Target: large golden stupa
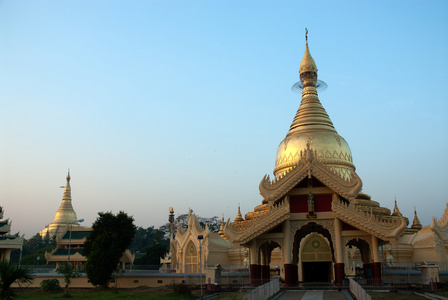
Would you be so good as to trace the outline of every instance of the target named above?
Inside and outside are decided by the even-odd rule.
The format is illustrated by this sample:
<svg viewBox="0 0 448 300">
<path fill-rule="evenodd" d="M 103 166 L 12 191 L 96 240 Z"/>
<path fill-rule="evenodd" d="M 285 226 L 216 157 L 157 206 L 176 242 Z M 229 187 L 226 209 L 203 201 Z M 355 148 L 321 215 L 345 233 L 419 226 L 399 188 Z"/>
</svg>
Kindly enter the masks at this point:
<svg viewBox="0 0 448 300">
<path fill-rule="evenodd" d="M 306 46 L 305 53 L 300 66 L 300 84 L 303 89 L 302 96 L 302 102 L 298 110 L 287 134 L 285 138 L 280 144 L 278 148 L 275 164 L 274 174 L 276 178 L 283 176 L 292 166 L 296 165 L 307 148 L 311 148 L 315 151 L 317 155 L 316 159 L 322 163 L 332 168 L 343 178 L 350 181 L 355 169 L 352 159 L 351 151 L 346 141 L 337 132 L 333 124 L 326 111 L 319 100 L 317 92 L 317 87 L 319 83 L 317 79 L 317 67 L 309 51 L 308 42 L 306 42 Z"/>
<path fill-rule="evenodd" d="M 58 237 L 65 232 L 68 225 L 69 225 L 75 228 L 81 226 L 77 221 L 77 217 L 72 205 L 71 192 L 70 179 L 71 179 L 69 171 L 66 180 L 66 184 L 64 188 L 64 192 L 61 205 L 56 213 L 54 218 L 52 222 L 43 229 L 39 234 L 43 237 L 49 236 L 51 238 Z"/>
<path fill-rule="evenodd" d="M 387 275 L 382 274 L 387 267 L 395 268 L 394 261 L 413 265 L 417 262 L 426 261 L 438 262 L 441 270 L 448 270 L 448 205 L 440 222 L 434 219 L 430 226 L 421 226 L 416 210 L 411 227 L 408 219 L 401 214 L 396 203 L 393 213 L 362 191 L 362 182 L 353 163 L 351 151 L 346 141 L 338 133 L 318 97 L 318 90 L 327 85 L 318 79 L 316 64 L 310 53 L 306 34 L 306 48 L 299 70 L 300 81 L 293 85 L 293 89 L 301 89 L 302 100 L 285 138 L 281 142 L 277 151 L 273 181 L 268 174 L 264 176 L 259 185 L 262 203 L 243 216 L 239 208 L 233 223 L 229 218 L 226 223 L 223 216 L 218 234 L 200 225 L 196 216 L 189 211 L 187 231 L 178 225 L 176 236 L 172 230 L 170 238 L 170 253 L 162 263 L 174 266 L 178 272 L 194 273 L 218 263 L 228 269 L 250 269 L 251 286 L 256 286 L 270 282 L 273 269 L 282 279 L 285 286 L 295 286 L 300 282 L 324 282 L 342 285 L 347 277 L 356 277 L 360 269 L 370 274 L 370 283 L 378 286 Z M 174 215 L 171 209 L 169 218 L 173 228 Z M 201 254 L 197 249 L 205 249 Z"/>
</svg>

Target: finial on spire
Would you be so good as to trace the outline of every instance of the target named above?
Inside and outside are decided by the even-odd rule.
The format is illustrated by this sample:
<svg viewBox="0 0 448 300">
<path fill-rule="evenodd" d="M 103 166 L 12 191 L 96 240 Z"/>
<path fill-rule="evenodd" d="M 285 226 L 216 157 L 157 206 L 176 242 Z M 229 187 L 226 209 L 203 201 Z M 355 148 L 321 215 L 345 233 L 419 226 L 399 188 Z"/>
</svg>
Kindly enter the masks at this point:
<svg viewBox="0 0 448 300">
<path fill-rule="evenodd" d="M 414 207 L 414 216 L 413 223 L 411 227 L 412 229 L 416 229 L 417 231 L 422 229 L 423 226 L 421 224 L 419 219 L 418 218 L 415 206 Z"/>
<path fill-rule="evenodd" d="M 234 222 L 243 221 L 244 221 L 244 217 L 243 219 L 240 209 L 240 205 L 238 205 L 238 210 L 237 215 L 234 221 Z"/>
<path fill-rule="evenodd" d="M 309 29 L 305 28 L 305 32 L 306 44 L 308 40 L 307 41 L 308 30 Z"/>
<path fill-rule="evenodd" d="M 69 181 L 71 177 L 70 176 L 70 168 L 68 168 L 68 174 L 66 178 L 68 182 Z"/>
<path fill-rule="evenodd" d="M 392 215 L 394 216 L 398 216 L 400 212 L 397 204 L 396 197 L 395 198 L 395 202 L 394 209 Z"/>
</svg>

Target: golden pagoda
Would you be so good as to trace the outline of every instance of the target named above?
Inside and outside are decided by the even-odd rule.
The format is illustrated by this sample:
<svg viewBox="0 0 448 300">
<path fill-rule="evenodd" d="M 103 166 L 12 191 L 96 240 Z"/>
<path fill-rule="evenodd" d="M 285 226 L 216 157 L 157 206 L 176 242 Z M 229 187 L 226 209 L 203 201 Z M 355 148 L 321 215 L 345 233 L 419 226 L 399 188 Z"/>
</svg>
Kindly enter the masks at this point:
<svg viewBox="0 0 448 300">
<path fill-rule="evenodd" d="M 310 53 L 306 36 L 305 52 L 299 68 L 300 81 L 292 87 L 302 89 L 302 99 L 288 132 L 278 147 L 275 164 L 273 181 L 268 174 L 260 181 L 259 190 L 263 198 L 262 204 L 254 208 L 253 212 L 246 213 L 245 220 L 227 221 L 223 228 L 223 236 L 231 241 L 248 247 L 250 252 L 250 264 L 251 284 L 255 286 L 269 281 L 270 267 L 273 261 L 275 250 L 280 251 L 280 275 L 284 280 L 286 286 L 293 286 L 298 282 L 333 281 L 340 286 L 347 273 L 352 273 L 351 262 L 347 261 L 346 247 L 357 248 L 362 254 L 362 264 L 371 270 L 372 278 L 378 282 L 381 277 L 381 257 L 378 251 L 379 245 L 389 243 L 396 245 L 400 236 L 407 227 L 407 220 L 398 213 L 392 216 L 389 209 L 380 206 L 378 202 L 372 201 L 369 195 L 361 193 L 362 182 L 356 171 L 348 143 L 338 133 L 318 97 L 318 89 L 327 85 L 318 79 L 316 63 Z"/>
<path fill-rule="evenodd" d="M 66 230 L 67 226 L 71 226 L 75 228 L 79 227 L 80 225 L 77 220 L 76 212 L 74 210 L 72 204 L 71 193 L 70 178 L 70 172 L 69 170 L 66 180 L 66 184 L 64 188 L 64 192 L 61 205 L 55 215 L 54 220 L 41 231 L 40 230 L 40 235 L 43 237 L 57 238 L 64 234 Z"/>
<path fill-rule="evenodd" d="M 269 175 L 264 175 L 258 187 L 262 198 L 261 204 L 243 216 L 239 208 L 235 219 L 225 221 L 223 216 L 218 234 L 201 227 L 194 215 L 189 212 L 188 226 L 186 231 L 179 227 L 176 236 L 170 235 L 170 264 L 179 272 L 191 272 L 199 260 L 204 267 L 213 267 L 217 262 L 229 270 L 250 268 L 251 286 L 257 286 L 269 281 L 274 269 L 286 286 L 294 286 L 301 282 L 331 282 L 341 286 L 346 277 L 355 277 L 360 268 L 369 274 L 370 283 L 376 285 L 392 273 L 383 271 L 387 267 L 394 267 L 396 263 L 414 264 L 421 261 L 436 262 L 441 271 L 448 271 L 448 204 L 441 220 L 434 218 L 429 226 L 422 226 L 415 210 L 414 219 L 410 227 L 409 219 L 403 216 L 396 201 L 393 212 L 372 199 L 370 195 L 362 192 L 362 182 L 356 171 L 349 145 L 337 131 L 319 99 L 318 90 L 327 85 L 318 79 L 316 64 L 310 52 L 306 35 L 305 53 L 299 68 L 300 81 L 293 85 L 293 89 L 301 88 L 302 92 L 301 102 L 286 136 L 278 146 L 272 180 Z M 205 250 L 200 261 L 197 250 L 202 245 L 197 241 L 198 234 L 203 236 L 202 246 Z"/>
</svg>

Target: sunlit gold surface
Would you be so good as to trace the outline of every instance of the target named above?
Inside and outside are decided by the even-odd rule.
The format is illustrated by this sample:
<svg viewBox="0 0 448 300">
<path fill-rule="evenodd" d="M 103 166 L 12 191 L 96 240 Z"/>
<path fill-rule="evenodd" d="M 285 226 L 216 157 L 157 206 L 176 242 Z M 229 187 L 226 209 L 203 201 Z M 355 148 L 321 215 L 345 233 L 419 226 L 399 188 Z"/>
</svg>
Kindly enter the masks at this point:
<svg viewBox="0 0 448 300">
<path fill-rule="evenodd" d="M 72 203 L 71 195 L 70 176 L 69 172 L 66 178 L 67 181 L 65 187 L 61 205 L 56 213 L 54 218 L 52 222 L 46 228 L 40 232 L 41 236 L 46 236 L 47 234 L 51 237 L 55 236 L 59 236 L 64 231 L 67 226 L 71 224 L 72 227 L 75 228 L 80 226 L 77 221 L 77 217 L 76 213 L 73 208 Z"/>
<path fill-rule="evenodd" d="M 311 55 L 308 47 L 308 43 L 306 43 L 306 46 L 305 53 L 300 66 L 299 73 L 308 72 L 316 72 L 316 74 L 318 70 L 317 68 L 314 60 Z"/>
<path fill-rule="evenodd" d="M 316 88 L 317 74 L 317 68 L 308 48 L 307 43 L 305 53 L 301 63 L 300 70 L 301 80 L 303 84 L 302 100 L 285 139 L 280 143 L 277 153 L 274 171 L 276 178 L 280 177 L 289 169 L 299 161 L 302 153 L 307 149 L 307 144 L 309 144 L 311 149 L 317 153 L 317 159 L 329 166 L 334 168 L 344 178 L 349 178 L 355 169 L 352 158 L 351 151 L 347 143 L 336 131 L 330 118 L 319 100 Z"/>
<path fill-rule="evenodd" d="M 61 205 L 56 213 L 53 221 L 52 224 L 69 224 L 77 221 L 77 217 L 72 205 L 71 196 L 70 178 L 70 174 L 67 175 L 67 180 Z"/>
</svg>

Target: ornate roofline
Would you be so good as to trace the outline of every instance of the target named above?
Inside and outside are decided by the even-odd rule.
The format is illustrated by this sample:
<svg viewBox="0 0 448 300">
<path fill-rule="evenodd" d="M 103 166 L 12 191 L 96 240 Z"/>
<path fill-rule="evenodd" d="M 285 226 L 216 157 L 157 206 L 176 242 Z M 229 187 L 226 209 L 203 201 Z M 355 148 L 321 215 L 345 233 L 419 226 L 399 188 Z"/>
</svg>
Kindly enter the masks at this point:
<svg viewBox="0 0 448 300">
<path fill-rule="evenodd" d="M 339 200 L 332 200 L 332 210 L 338 218 L 350 225 L 351 225 L 386 241 L 389 241 L 396 246 L 399 237 L 407 227 L 407 224 L 400 212 L 398 217 L 393 217 L 390 219 L 382 219 L 375 215 L 372 210 L 369 213 Z"/>
<path fill-rule="evenodd" d="M 175 240 L 177 241 L 178 245 L 182 248 L 188 241 L 190 236 L 192 235 L 196 236 L 192 239 L 195 243 L 199 243 L 197 241 L 197 235 L 201 234 L 204 235 L 204 238 L 208 236 L 210 233 L 210 231 L 206 223 L 205 228 L 200 225 L 196 215 L 189 210 L 189 212 L 188 210 L 187 231 L 183 229 L 179 222 L 178 221 L 177 228 L 177 232 Z"/>
<path fill-rule="evenodd" d="M 263 196 L 263 203 L 274 202 L 281 198 L 297 184 L 307 176 L 309 177 L 314 176 L 323 183 L 336 192 L 345 198 L 350 200 L 355 198 L 362 189 L 362 182 L 356 172 L 351 169 L 348 179 L 346 174 L 343 176 L 339 167 L 329 166 L 317 159 L 317 153 L 310 148 L 310 145 L 307 145 L 307 150 L 300 153 L 300 158 L 298 162 L 282 176 L 275 180 L 271 180 L 269 175 L 264 176 L 259 185 L 260 194 Z"/>
<path fill-rule="evenodd" d="M 433 216 L 432 221 L 430 225 L 429 224 L 430 229 L 436 233 L 439 237 L 441 239 L 446 243 L 448 243 L 448 224 L 446 221 L 446 217 L 447 211 L 446 209 L 444 215 L 440 221 L 436 221 L 436 218 L 434 217 Z"/>
<path fill-rule="evenodd" d="M 277 204 L 272 206 L 270 210 L 265 210 L 262 214 L 254 216 L 254 218 L 248 221 L 231 223 L 229 218 L 223 229 L 224 236 L 228 238 L 231 242 L 243 244 L 279 225 L 290 217 L 290 207 L 288 198 Z"/>
</svg>

